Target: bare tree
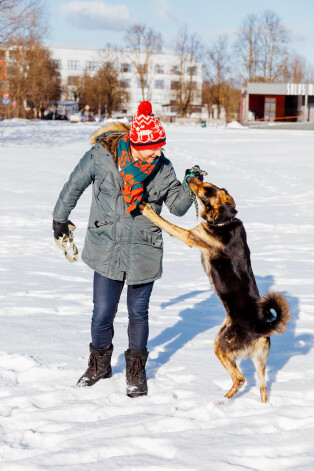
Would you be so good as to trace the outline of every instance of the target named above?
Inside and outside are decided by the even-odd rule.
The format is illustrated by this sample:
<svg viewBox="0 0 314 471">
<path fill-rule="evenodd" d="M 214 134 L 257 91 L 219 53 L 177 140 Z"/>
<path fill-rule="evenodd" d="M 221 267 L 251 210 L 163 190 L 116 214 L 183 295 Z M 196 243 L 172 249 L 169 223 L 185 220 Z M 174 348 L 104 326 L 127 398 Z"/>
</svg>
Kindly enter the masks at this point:
<svg viewBox="0 0 314 471">
<path fill-rule="evenodd" d="M 197 73 L 197 62 L 200 58 L 203 51 L 203 47 L 197 35 L 195 34 L 189 34 L 187 27 L 183 26 L 178 32 L 175 44 L 175 49 L 177 61 L 173 66 L 172 71 L 175 79 L 172 83 L 172 95 L 181 117 L 185 117 L 190 113 L 196 98 L 200 96 L 200 92 L 197 88 L 197 84 L 195 80 L 195 76 Z"/>
<path fill-rule="evenodd" d="M 314 66 L 312 64 L 308 64 L 307 67 L 306 77 L 306 81 L 309 83 L 313 83 L 314 81 Z"/>
<path fill-rule="evenodd" d="M 108 60 L 97 72 L 93 77 L 89 76 L 86 71 L 81 78 L 77 90 L 80 106 L 82 109 L 87 104 L 89 105 L 92 112 L 106 114 L 111 117 L 113 112 L 124 108 L 129 99 L 129 94 L 126 85 L 119 79 L 117 69 L 112 66 L 112 62 Z"/>
<path fill-rule="evenodd" d="M 217 107 L 218 120 L 220 117 L 221 107 L 225 106 L 226 96 L 226 84 L 228 76 L 231 70 L 230 61 L 231 61 L 231 57 L 228 51 L 228 40 L 226 35 L 220 35 L 212 44 L 208 49 L 206 54 L 208 69 L 209 81 L 212 85 L 213 97 L 212 95 L 213 102 Z"/>
<path fill-rule="evenodd" d="M 8 65 L 7 72 L 8 78 L 10 82 L 10 96 L 17 103 L 13 111 L 15 116 L 35 118 L 42 116 L 43 112 L 49 107 L 51 103 L 59 99 L 61 90 L 60 85 L 60 76 L 51 58 L 49 51 L 36 41 L 31 42 L 27 41 L 21 41 L 10 49 L 11 57 Z"/>
<path fill-rule="evenodd" d="M 224 100 L 224 104 L 226 116 L 226 122 L 230 122 L 230 121 L 239 119 L 240 110 L 241 92 L 241 88 L 238 83 L 230 79 L 225 85 L 225 89 L 224 94 L 225 98 Z"/>
<path fill-rule="evenodd" d="M 261 18 L 260 31 L 261 31 L 260 38 L 261 42 L 262 66 L 262 71 L 264 82 L 270 82 L 279 77 L 281 66 L 281 62 L 286 52 L 286 48 L 289 41 L 289 37 L 287 29 L 283 24 L 279 16 L 274 11 L 265 11 Z"/>
<path fill-rule="evenodd" d="M 237 33 L 237 39 L 234 45 L 236 54 L 240 61 L 241 73 L 244 81 L 261 81 L 268 82 L 278 80 L 282 71 L 282 64 L 285 58 L 289 41 L 289 35 L 288 31 L 277 14 L 272 11 L 266 11 L 259 17 L 254 14 L 248 15 L 239 29 Z"/>
<path fill-rule="evenodd" d="M 296 54 L 295 54 L 290 62 L 291 76 L 290 80 L 295 83 L 299 83 L 307 80 L 308 68 L 306 60 L 303 56 Z"/>
<path fill-rule="evenodd" d="M 43 8 L 42 7 L 41 0 L 0 0 L 0 47 L 6 47 L 21 39 L 40 39 L 47 31 L 47 26 L 44 22 Z"/>
<path fill-rule="evenodd" d="M 51 57 L 49 50 L 36 41 L 31 48 L 28 48 L 27 55 L 29 65 L 27 73 L 27 93 L 26 98 L 28 105 L 33 111 L 34 117 L 43 116 L 43 114 L 51 104 L 60 99 L 61 89 L 61 82 L 59 73 Z"/>
<path fill-rule="evenodd" d="M 260 53 L 261 49 L 260 40 L 260 26 L 258 17 L 254 14 L 250 14 L 245 19 L 243 23 L 237 31 L 237 38 L 234 45 L 236 55 L 240 58 L 240 64 L 241 74 L 244 80 L 249 81 L 255 81 L 258 76 L 260 64 Z"/>
<path fill-rule="evenodd" d="M 151 90 L 150 75 L 149 73 L 153 55 L 161 51 L 162 47 L 162 38 L 160 33 L 156 33 L 151 29 L 147 29 L 145 25 L 141 24 L 135 24 L 129 28 L 125 37 L 127 48 L 129 52 L 129 58 L 133 67 L 135 68 L 141 87 L 142 97 L 143 100 L 150 99 Z"/>
<path fill-rule="evenodd" d="M 202 104 L 206 106 L 207 108 L 208 116 L 211 117 L 212 115 L 212 111 L 215 100 L 214 95 L 214 89 L 213 85 L 207 77 L 203 82 L 202 85 Z"/>
<path fill-rule="evenodd" d="M 223 97 L 223 104 L 225 112 L 225 117 L 227 123 L 233 120 L 238 120 L 240 108 L 241 92 L 241 88 L 238 83 L 234 82 L 230 79 L 229 80 L 221 84 L 221 93 Z M 216 105 L 216 88 L 214 84 L 208 80 L 204 80 L 203 84 L 202 103 L 207 106 L 209 116 L 213 118 L 213 105 Z"/>
<path fill-rule="evenodd" d="M 282 60 L 279 72 L 279 78 L 285 82 L 294 82 L 292 83 L 309 82 L 307 83 L 313 82 L 314 76 L 313 71 L 313 67 L 307 62 L 306 58 L 300 55 L 295 53 L 294 55 L 286 54 L 283 60 Z"/>
</svg>

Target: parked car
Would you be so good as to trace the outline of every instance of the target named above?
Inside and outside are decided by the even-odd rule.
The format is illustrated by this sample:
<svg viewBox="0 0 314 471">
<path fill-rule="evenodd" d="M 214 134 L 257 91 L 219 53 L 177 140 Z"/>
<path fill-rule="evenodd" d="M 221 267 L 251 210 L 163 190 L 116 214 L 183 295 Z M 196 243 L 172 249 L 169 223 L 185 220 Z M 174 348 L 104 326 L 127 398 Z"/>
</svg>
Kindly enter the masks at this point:
<svg viewBox="0 0 314 471">
<path fill-rule="evenodd" d="M 52 120 L 54 115 L 54 112 L 51 111 L 49 112 L 48 113 L 44 115 L 42 119 L 47 120 Z"/>
<path fill-rule="evenodd" d="M 71 114 L 69 121 L 73 123 L 82 122 L 83 122 L 87 121 L 87 117 L 84 114 L 80 113 L 73 113 L 75 114 Z"/>
<path fill-rule="evenodd" d="M 89 122 L 95 122 L 95 117 L 92 115 L 88 115 L 87 120 Z"/>
<path fill-rule="evenodd" d="M 130 122 L 132 122 L 132 118 L 130 119 L 126 116 L 115 116 L 111 118 L 108 118 L 106 121 L 109 123 L 120 122 L 126 125 L 129 125 Z"/>
<path fill-rule="evenodd" d="M 67 115 L 56 112 L 51 111 L 44 115 L 43 119 L 46 120 L 68 120 L 68 119 Z"/>
</svg>

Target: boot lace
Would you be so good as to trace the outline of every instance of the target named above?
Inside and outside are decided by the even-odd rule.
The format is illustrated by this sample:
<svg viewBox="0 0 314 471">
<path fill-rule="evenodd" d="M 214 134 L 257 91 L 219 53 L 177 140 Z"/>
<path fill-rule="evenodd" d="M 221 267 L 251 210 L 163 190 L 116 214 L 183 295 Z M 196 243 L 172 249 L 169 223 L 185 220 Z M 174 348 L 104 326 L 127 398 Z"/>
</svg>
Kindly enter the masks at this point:
<svg viewBox="0 0 314 471">
<path fill-rule="evenodd" d="M 143 367 L 140 357 L 137 357 L 133 359 L 129 372 L 132 378 L 136 377 L 141 371 L 142 371 Z"/>
</svg>

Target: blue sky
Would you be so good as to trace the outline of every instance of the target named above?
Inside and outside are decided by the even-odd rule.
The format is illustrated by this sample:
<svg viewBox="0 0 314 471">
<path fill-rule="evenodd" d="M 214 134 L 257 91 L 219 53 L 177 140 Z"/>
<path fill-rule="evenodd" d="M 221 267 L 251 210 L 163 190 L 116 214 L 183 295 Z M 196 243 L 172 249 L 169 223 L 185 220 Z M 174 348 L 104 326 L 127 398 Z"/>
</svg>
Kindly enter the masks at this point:
<svg viewBox="0 0 314 471">
<path fill-rule="evenodd" d="M 286 27 L 291 31 L 292 42 L 291 47 L 298 53 L 304 56 L 314 67 L 314 0 L 263 0 L 259 2 L 252 0 L 140 0 L 54 0 L 47 3 L 49 21 L 51 32 L 46 44 L 74 46 L 102 47 L 109 43 L 123 47 L 125 32 L 130 24 L 136 22 L 143 23 L 156 31 L 162 33 L 165 48 L 170 50 L 179 27 L 186 24 L 190 32 L 194 32 L 198 34 L 204 43 L 209 45 L 219 34 L 228 34 L 231 43 L 234 38 L 235 32 L 249 12 L 259 14 L 268 9 L 276 12 L 281 18 Z"/>
</svg>

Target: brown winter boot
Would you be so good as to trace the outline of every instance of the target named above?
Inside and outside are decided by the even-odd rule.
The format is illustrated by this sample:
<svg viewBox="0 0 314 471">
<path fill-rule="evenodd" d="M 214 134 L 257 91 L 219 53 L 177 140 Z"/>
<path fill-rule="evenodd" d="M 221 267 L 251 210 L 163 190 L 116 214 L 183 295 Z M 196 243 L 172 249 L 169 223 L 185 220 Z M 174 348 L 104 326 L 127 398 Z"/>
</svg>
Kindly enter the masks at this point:
<svg viewBox="0 0 314 471">
<path fill-rule="evenodd" d="M 78 380 L 77 385 L 83 387 L 87 386 L 91 386 L 99 380 L 103 378 L 110 378 L 112 375 L 111 363 L 111 359 L 113 347 L 112 343 L 108 349 L 104 350 L 95 350 L 90 343 L 90 355 L 87 369 L 83 376 Z"/>
<path fill-rule="evenodd" d="M 126 392 L 129 397 L 134 398 L 140 396 L 147 395 L 148 391 L 146 377 L 145 367 L 148 355 L 147 349 L 139 350 L 129 350 L 129 349 L 125 352 L 126 366 L 126 379 L 127 385 Z"/>
</svg>

